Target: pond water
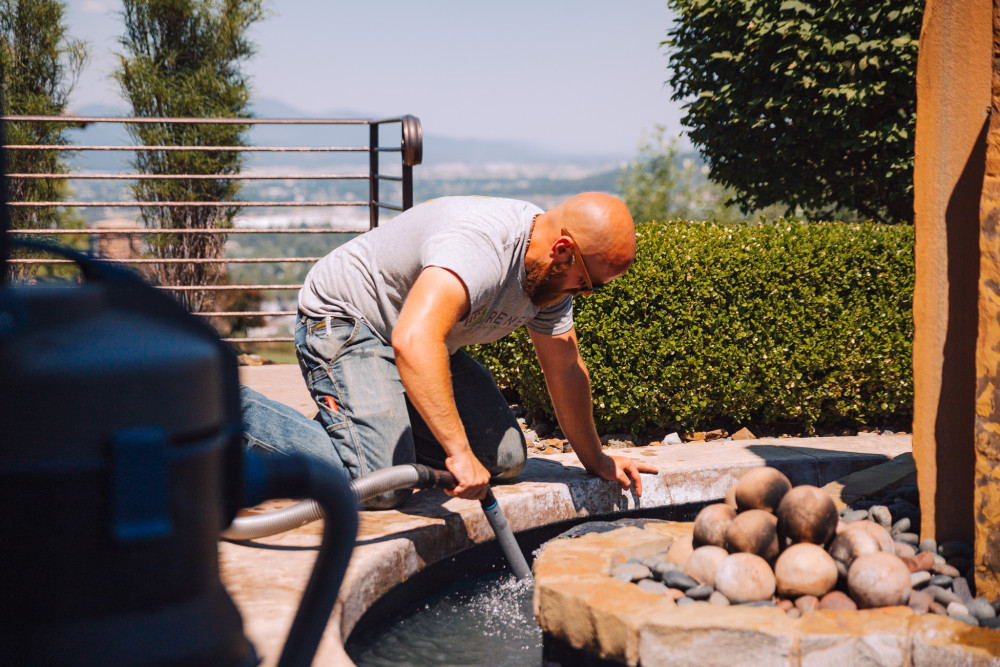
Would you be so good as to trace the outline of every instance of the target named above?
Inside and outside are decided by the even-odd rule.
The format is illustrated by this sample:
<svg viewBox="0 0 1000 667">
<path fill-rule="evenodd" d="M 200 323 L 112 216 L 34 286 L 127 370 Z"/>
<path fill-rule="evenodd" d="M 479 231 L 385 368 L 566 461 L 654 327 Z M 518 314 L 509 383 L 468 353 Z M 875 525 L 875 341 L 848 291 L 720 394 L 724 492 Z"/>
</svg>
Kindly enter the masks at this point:
<svg viewBox="0 0 1000 667">
<path fill-rule="evenodd" d="M 518 580 L 508 570 L 461 581 L 426 599 L 413 612 L 387 620 L 383 626 L 351 638 L 346 648 L 350 657 L 359 667 L 411 665 L 476 665 L 521 666 L 542 664 L 542 632 L 534 621 L 532 607 L 532 581 Z"/>
</svg>

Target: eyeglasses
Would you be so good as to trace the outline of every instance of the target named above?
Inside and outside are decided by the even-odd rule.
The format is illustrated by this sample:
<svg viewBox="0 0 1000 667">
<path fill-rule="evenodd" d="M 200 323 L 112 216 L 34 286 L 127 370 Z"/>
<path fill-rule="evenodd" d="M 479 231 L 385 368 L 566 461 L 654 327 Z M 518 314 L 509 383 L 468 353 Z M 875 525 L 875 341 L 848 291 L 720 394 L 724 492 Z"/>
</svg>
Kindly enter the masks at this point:
<svg viewBox="0 0 1000 667">
<path fill-rule="evenodd" d="M 566 228 L 561 228 L 561 234 L 570 238 L 573 242 L 574 253 L 576 260 L 580 266 L 584 281 L 587 287 L 586 291 L 593 292 L 597 292 L 603 289 L 607 285 L 600 283 L 594 284 L 591 279 L 590 274 L 587 268 L 574 237 L 569 232 Z"/>
</svg>

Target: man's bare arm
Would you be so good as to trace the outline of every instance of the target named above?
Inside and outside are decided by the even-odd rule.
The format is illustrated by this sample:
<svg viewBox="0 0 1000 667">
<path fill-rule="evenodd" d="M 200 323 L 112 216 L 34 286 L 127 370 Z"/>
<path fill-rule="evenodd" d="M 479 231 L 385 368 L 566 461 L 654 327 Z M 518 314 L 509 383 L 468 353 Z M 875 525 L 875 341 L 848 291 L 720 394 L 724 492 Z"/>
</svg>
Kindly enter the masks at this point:
<svg viewBox="0 0 1000 667">
<path fill-rule="evenodd" d="M 427 267 L 421 273 L 407 297 L 392 335 L 392 344 L 401 380 L 407 395 L 445 451 L 447 468 L 458 479 L 458 485 L 449 494 L 470 499 L 484 498 L 489 482 L 489 474 L 472 452 L 455 403 L 450 372 L 449 354 L 445 342 L 448 333 L 469 310 L 470 302 L 464 283 L 451 271 L 438 267 Z"/>
<path fill-rule="evenodd" d="M 563 334 L 551 336 L 528 331 L 545 376 L 546 385 L 554 406 L 559 424 L 587 471 L 608 480 L 616 480 L 627 490 L 634 479 L 637 495 L 641 495 L 642 487 L 640 472 L 658 473 L 654 466 L 625 457 L 612 457 L 604 454 L 593 418 L 592 399 L 589 376 L 585 363 L 579 353 L 575 328 Z"/>
</svg>

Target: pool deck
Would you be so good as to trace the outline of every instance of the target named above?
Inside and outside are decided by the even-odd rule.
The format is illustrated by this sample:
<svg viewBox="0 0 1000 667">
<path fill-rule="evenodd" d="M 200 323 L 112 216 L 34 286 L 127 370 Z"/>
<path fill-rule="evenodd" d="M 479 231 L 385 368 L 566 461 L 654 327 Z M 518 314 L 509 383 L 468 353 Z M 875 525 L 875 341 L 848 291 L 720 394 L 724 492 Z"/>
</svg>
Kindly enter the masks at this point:
<svg viewBox="0 0 1000 667">
<path fill-rule="evenodd" d="M 643 474 L 643 496 L 587 474 L 573 453 L 530 456 L 525 470 L 515 483 L 495 487 L 494 492 L 513 530 L 517 532 L 561 521 L 640 509 L 721 499 L 738 477 L 750 468 L 768 465 L 782 470 L 794 485 L 828 486 L 844 499 L 863 496 L 889 479 L 912 470 L 910 435 L 860 435 L 851 437 L 762 439 L 646 446 L 614 450 L 614 455 L 630 457 L 658 466 L 659 474 Z M 364 612 L 381 596 L 428 565 L 494 537 L 477 502 L 451 498 L 438 490 L 416 492 L 401 509 L 361 513 L 356 547 L 315 663 L 326 665 L 351 665 L 342 644 Z M 321 526 L 319 522 L 286 533 L 239 544 L 220 541 L 219 554 L 222 579 L 242 614 L 246 632 L 266 666 L 275 665 L 320 543 Z M 242 382 L 311 416 L 315 410 L 297 367 L 290 364 L 240 368 Z M 260 507 L 272 509 L 289 505 L 289 500 L 274 500 Z M 881 464 L 879 474 L 854 474 Z"/>
</svg>

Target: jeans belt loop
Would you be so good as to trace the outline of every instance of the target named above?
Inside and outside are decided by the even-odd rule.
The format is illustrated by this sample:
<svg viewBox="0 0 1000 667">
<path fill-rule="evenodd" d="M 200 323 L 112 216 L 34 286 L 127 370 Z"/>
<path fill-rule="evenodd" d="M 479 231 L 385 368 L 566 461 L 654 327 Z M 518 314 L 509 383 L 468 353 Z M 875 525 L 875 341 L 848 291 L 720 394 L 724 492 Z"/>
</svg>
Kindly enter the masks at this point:
<svg viewBox="0 0 1000 667">
<path fill-rule="evenodd" d="M 331 327 L 331 319 L 332 319 L 330 315 L 327 315 L 324 319 L 325 330 L 326 330 L 328 336 L 330 335 Z"/>
</svg>

